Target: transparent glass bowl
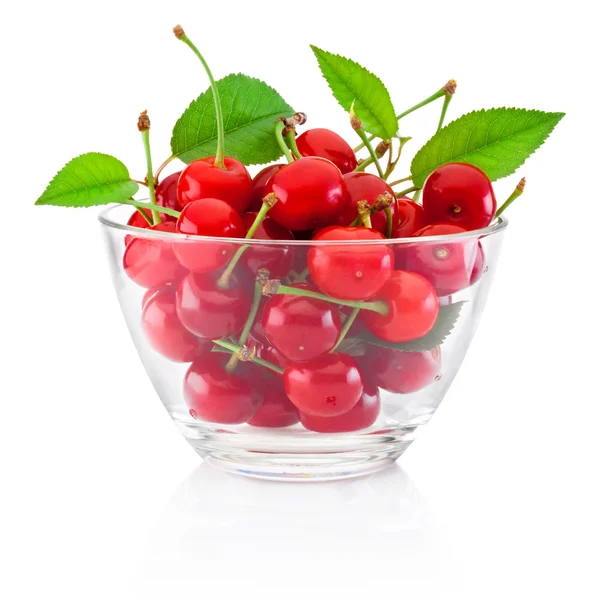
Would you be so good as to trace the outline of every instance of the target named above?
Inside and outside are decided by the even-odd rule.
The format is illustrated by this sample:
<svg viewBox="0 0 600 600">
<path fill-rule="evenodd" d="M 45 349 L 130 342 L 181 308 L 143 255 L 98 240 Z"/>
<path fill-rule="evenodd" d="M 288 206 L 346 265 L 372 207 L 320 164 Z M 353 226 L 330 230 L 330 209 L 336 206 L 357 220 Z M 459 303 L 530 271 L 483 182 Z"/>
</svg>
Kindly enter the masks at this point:
<svg viewBox="0 0 600 600">
<path fill-rule="evenodd" d="M 418 428 L 429 421 L 456 375 L 475 332 L 487 298 L 507 221 L 500 218 L 488 228 L 459 235 L 360 242 L 273 241 L 205 238 L 128 227 L 131 207 L 117 206 L 103 211 L 99 217 L 107 244 L 114 285 L 129 331 L 145 368 L 163 404 L 190 445 L 210 463 L 235 473 L 265 478 L 305 480 L 346 478 L 372 472 L 394 462 L 414 440 Z M 224 368 L 249 314 L 255 291 L 254 270 L 263 265 L 289 286 L 306 267 L 308 253 L 325 252 L 325 256 L 367 256 L 387 249 L 394 255 L 397 284 L 377 292 L 370 302 L 386 297 L 386 308 L 397 303 L 399 313 L 393 318 L 362 309 L 339 348 L 331 347 L 353 308 L 288 294 L 263 297 L 244 354 L 231 374 Z M 215 285 L 225 267 L 212 271 L 210 265 L 228 260 L 246 245 L 226 291 Z M 420 303 L 410 296 L 414 281 L 422 288 L 427 279 L 437 292 Z M 422 310 L 435 311 L 433 327 L 424 335 L 407 340 L 414 328 L 424 327 Z M 375 278 L 376 273 L 367 262 L 360 276 Z M 276 370 L 255 364 L 252 359 L 267 360 Z M 332 269 L 331 282 L 340 279 Z M 308 275 L 307 285 L 316 290 Z"/>
</svg>

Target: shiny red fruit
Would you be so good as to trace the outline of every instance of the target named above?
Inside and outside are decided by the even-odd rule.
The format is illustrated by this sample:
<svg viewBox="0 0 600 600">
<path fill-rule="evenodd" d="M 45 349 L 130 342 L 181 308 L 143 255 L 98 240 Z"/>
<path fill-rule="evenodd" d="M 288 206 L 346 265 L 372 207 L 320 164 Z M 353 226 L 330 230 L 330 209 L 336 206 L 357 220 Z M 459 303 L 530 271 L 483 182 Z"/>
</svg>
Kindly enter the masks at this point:
<svg viewBox="0 0 600 600">
<path fill-rule="evenodd" d="M 204 198 L 189 203 L 184 207 L 177 221 L 176 230 L 182 234 L 212 237 L 241 238 L 245 237 L 245 227 L 240 215 L 236 212 L 224 201 L 213 198 Z M 226 265 L 239 247 L 234 244 L 204 240 L 188 240 L 174 243 L 174 251 L 180 262 L 190 270 L 197 273 L 210 273 Z"/>
<path fill-rule="evenodd" d="M 353 358 L 345 354 L 327 354 L 308 361 L 292 364 L 285 369 L 283 377 L 286 393 L 294 405 L 304 414 L 323 417 L 335 417 L 348 412 L 359 402 L 363 393 L 363 378 L 356 362 Z"/>
<path fill-rule="evenodd" d="M 178 199 L 177 190 L 178 183 L 181 172 L 181 171 L 169 175 L 159 182 L 155 189 L 155 193 L 156 201 L 158 205 L 178 211 L 181 211 L 181 206 Z M 174 220 L 174 217 L 162 214 L 160 214 L 162 221 L 166 217 L 171 220 Z"/>
<path fill-rule="evenodd" d="M 309 157 L 300 159 L 282 168 L 271 177 L 266 186 L 265 193 L 275 193 L 278 199 L 268 215 L 283 226 L 293 231 L 304 231 L 326 226 L 333 223 L 338 214 L 344 207 L 348 200 L 345 182 L 339 169 L 331 162 L 325 159 L 316 157 Z"/>
<path fill-rule="evenodd" d="M 217 353 L 208 353 L 192 363 L 184 378 L 184 396 L 191 416 L 196 419 L 223 424 L 237 424 L 246 422 L 254 416 L 263 400 L 264 382 L 262 374 L 256 366 L 250 363 L 239 363 L 234 373 L 224 369 L 230 355 Z"/>
<path fill-rule="evenodd" d="M 322 128 L 314 128 L 306 131 L 299 136 L 296 141 L 299 152 L 304 157 L 321 157 L 329 160 L 335 164 L 343 174 L 353 171 L 357 166 L 357 158 L 351 146 L 340 136 L 336 133 L 328 129 Z"/>
<path fill-rule="evenodd" d="M 155 292 L 145 305 L 142 314 L 142 328 L 149 343 L 152 348 L 170 360 L 177 362 L 191 362 L 201 353 L 209 352 L 212 346 L 211 342 L 199 338 L 186 329 L 181 323 L 176 311 L 176 292 L 170 289 Z"/>
<path fill-rule="evenodd" d="M 416 392 L 431 384 L 440 377 L 441 369 L 441 351 L 438 347 L 430 351 L 420 352 L 406 352 L 375 346 L 370 346 L 369 351 L 361 363 L 369 374 L 370 380 L 381 388 L 391 392 L 404 394 Z"/>
<path fill-rule="evenodd" d="M 392 235 L 393 238 L 405 238 L 413 236 L 419 230 L 428 224 L 426 219 L 424 210 L 422 205 L 418 204 L 407 197 L 398 198 L 398 224 Z"/>
<path fill-rule="evenodd" d="M 379 415 L 381 407 L 380 395 L 377 386 L 365 382 L 363 392 L 358 402 L 347 412 L 339 416 L 327 417 L 323 417 L 300 413 L 300 421 L 305 428 L 320 433 L 336 433 L 357 431 L 371 426 L 376 420 Z"/>
<path fill-rule="evenodd" d="M 178 184 L 178 197 L 181 208 L 190 202 L 204 198 L 216 198 L 228 203 L 238 214 L 243 212 L 249 207 L 252 191 L 252 180 L 245 166 L 235 159 L 228 157 L 224 159 L 225 169 L 214 166 L 215 157 L 210 157 L 193 161 L 181 173 Z"/>
<path fill-rule="evenodd" d="M 392 231 L 398 226 L 398 208 L 395 195 L 392 189 L 384 180 L 377 176 L 369 173 L 359 172 L 354 172 L 344 175 L 344 179 L 346 184 L 349 200 L 345 207 L 337 216 L 335 222 L 340 225 L 349 225 L 358 217 L 357 208 L 357 203 L 361 200 L 366 200 L 371 207 L 378 197 L 385 193 L 390 194 L 393 199 L 391 207 L 392 215 Z M 374 229 L 385 235 L 387 231 L 387 218 L 385 212 L 379 211 L 371 215 L 371 222 Z"/>
<path fill-rule="evenodd" d="M 419 338 L 427 334 L 433 326 L 436 320 L 439 308 L 438 298 L 432 285 L 422 276 L 412 272 L 404 271 L 394 271 L 391 276 L 374 299 L 383 301 L 387 304 L 388 312 L 384 315 L 368 310 L 362 310 L 360 316 L 364 324 L 373 335 L 389 342 L 404 342 Z"/>
<path fill-rule="evenodd" d="M 277 378 L 270 378 L 265 380 L 264 400 L 253 417 L 247 422 L 253 426 L 260 427 L 277 428 L 290 426 L 298 423 L 299 419 L 298 409 L 292 403 L 287 396 L 281 379 Z"/>
<path fill-rule="evenodd" d="M 251 201 L 247 211 L 258 212 L 262 206 L 262 202 L 265 195 L 265 187 L 271 176 L 285 166 L 285 164 L 275 164 L 266 167 L 253 177 Z"/>
<path fill-rule="evenodd" d="M 234 275 L 230 278 L 229 288 L 225 289 L 218 287 L 214 276 L 190 273 L 180 282 L 177 292 L 177 313 L 182 323 L 186 328 L 197 336 L 213 340 L 232 335 L 236 333 L 243 327 L 250 310 L 252 298 L 251 287 L 246 280 L 241 279 Z"/>
<path fill-rule="evenodd" d="M 465 163 L 449 163 L 439 167 L 429 175 L 423 188 L 422 200 L 425 214 L 429 223 L 444 222 L 456 224 L 468 230 L 473 230 L 486 227 L 490 224 L 496 211 L 496 201 L 491 182 L 485 173 L 476 166 Z"/>
<path fill-rule="evenodd" d="M 172 240 L 168 239 L 145 237 L 128 236 L 129 240 L 123 258 L 123 267 L 128 276 L 139 285 L 146 288 L 159 289 L 179 281 L 187 271 L 177 259 L 174 253 Z M 165 222 L 148 228 L 148 231 L 158 231 L 175 233 L 175 222 Z"/>
<path fill-rule="evenodd" d="M 339 336 L 342 325 L 338 310 L 335 304 L 312 298 L 285 294 L 276 294 L 270 298 L 264 308 L 262 316 L 262 327 L 269 343 L 286 358 L 293 361 L 308 360 L 330 351 L 334 346 Z M 312 289 L 304 284 L 297 284 L 291 287 L 306 289 Z"/>
<path fill-rule="evenodd" d="M 352 300 L 362 300 L 370 298 L 378 292 L 390 276 L 394 267 L 394 252 L 383 244 L 363 245 L 364 241 L 380 241 L 386 239 L 380 232 L 363 227 L 350 227 L 332 226 L 319 231 L 313 239 L 317 241 L 331 241 L 331 245 L 315 245 L 308 251 L 308 266 L 312 280 L 322 292 L 336 298 Z M 355 245 L 334 245 L 337 240 L 348 242 L 359 242 Z"/>
<path fill-rule="evenodd" d="M 250 244 L 243 255 L 241 261 L 246 264 L 251 272 L 256 273 L 261 267 L 269 270 L 271 278 L 281 279 L 287 276 L 292 268 L 294 261 L 293 250 L 291 246 L 279 245 L 262 245 Z M 261 222 L 252 239 L 263 240 L 295 240 L 293 234 L 268 216 Z M 248 212 L 241 216 L 245 229 L 244 236 L 255 221 L 257 213 Z"/>
</svg>

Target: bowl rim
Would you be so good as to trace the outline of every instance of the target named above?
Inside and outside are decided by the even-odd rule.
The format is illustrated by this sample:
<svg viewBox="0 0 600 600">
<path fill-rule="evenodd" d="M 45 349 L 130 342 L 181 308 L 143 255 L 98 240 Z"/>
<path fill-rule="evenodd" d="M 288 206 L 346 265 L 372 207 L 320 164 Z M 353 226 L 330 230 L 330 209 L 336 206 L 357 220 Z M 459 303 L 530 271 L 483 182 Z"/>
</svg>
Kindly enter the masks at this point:
<svg viewBox="0 0 600 600">
<path fill-rule="evenodd" d="M 456 242 L 469 239 L 487 237 L 503 231 L 508 225 L 508 220 L 504 217 L 498 217 L 487 227 L 456 234 L 449 234 L 437 236 L 431 236 L 400 238 L 395 238 L 376 240 L 267 240 L 221 237 L 215 237 L 192 235 L 160 231 L 152 231 L 131 226 L 111 218 L 111 213 L 128 205 L 118 204 L 111 204 L 97 215 L 100 223 L 108 228 L 122 231 L 132 234 L 139 238 L 171 240 L 180 242 L 184 240 L 229 243 L 239 245 L 296 246 L 325 246 L 329 245 L 342 246 L 382 245 L 425 244 L 438 243 L 447 241 Z"/>
</svg>

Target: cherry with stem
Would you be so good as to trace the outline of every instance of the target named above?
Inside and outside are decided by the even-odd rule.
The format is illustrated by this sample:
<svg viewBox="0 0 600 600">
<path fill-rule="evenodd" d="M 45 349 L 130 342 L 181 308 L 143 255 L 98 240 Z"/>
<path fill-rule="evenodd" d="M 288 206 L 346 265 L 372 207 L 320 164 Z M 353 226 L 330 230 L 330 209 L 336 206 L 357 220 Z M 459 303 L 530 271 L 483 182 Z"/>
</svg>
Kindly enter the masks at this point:
<svg viewBox="0 0 600 600">
<path fill-rule="evenodd" d="M 135 208 L 148 224 L 150 227 L 154 224 L 152 220 L 148 215 L 145 210 L 139 207 Z"/>
<path fill-rule="evenodd" d="M 156 204 L 156 200 L 154 184 L 152 161 L 149 140 L 150 121 L 146 109 L 140 113 L 137 126 L 141 133 L 145 151 L 147 167 L 148 187 L 150 202 L 155 208 Z M 153 225 L 161 224 L 161 220 L 158 212 L 154 207 L 151 210 Z"/>
<path fill-rule="evenodd" d="M 500 216 L 523 192 L 525 187 L 526 180 L 524 176 L 519 182 L 513 192 L 509 197 L 498 209 L 495 214 L 496 218 Z"/>
</svg>

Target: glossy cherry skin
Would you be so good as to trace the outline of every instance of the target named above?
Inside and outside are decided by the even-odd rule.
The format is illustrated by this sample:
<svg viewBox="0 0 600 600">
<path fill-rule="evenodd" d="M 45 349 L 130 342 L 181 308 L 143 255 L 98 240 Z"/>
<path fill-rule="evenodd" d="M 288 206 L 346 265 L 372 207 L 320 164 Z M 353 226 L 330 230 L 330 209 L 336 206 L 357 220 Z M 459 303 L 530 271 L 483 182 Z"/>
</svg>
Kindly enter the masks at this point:
<svg viewBox="0 0 600 600">
<path fill-rule="evenodd" d="M 182 234 L 215 237 L 244 238 L 245 234 L 244 224 L 239 214 L 223 201 L 213 198 L 205 198 L 187 203 L 177 220 L 176 231 Z M 235 244 L 212 242 L 205 240 L 183 240 L 178 243 L 174 243 L 174 251 L 180 262 L 190 270 L 197 273 L 210 273 L 226 265 L 238 248 Z"/>
<path fill-rule="evenodd" d="M 293 251 L 292 247 L 283 245 L 257 245 L 251 244 L 245 251 L 241 260 L 248 267 L 251 272 L 256 273 L 260 267 L 268 269 L 271 278 L 278 279 L 286 277 L 292 268 L 294 261 Z M 267 216 L 263 220 L 254 234 L 253 239 L 262 240 L 295 240 L 292 233 Z M 248 212 L 241 216 L 245 230 L 244 236 L 255 221 L 257 213 Z"/>
<path fill-rule="evenodd" d="M 159 182 L 155 189 L 155 193 L 156 201 L 158 205 L 178 211 L 181 211 L 181 206 L 178 199 L 177 188 L 181 171 L 169 175 Z M 174 217 L 169 217 L 169 219 L 174 220 Z M 161 218 L 163 218 L 163 214 L 161 214 Z"/>
<path fill-rule="evenodd" d="M 358 217 L 357 208 L 357 203 L 361 200 L 365 200 L 372 206 L 378 196 L 385 193 L 389 193 L 393 199 L 391 207 L 392 215 L 392 230 L 396 228 L 398 224 L 398 208 L 395 195 L 392 189 L 384 180 L 373 174 L 361 172 L 354 172 L 344 175 L 344 178 L 348 193 L 349 201 L 345 207 L 338 215 L 335 222 L 340 225 L 349 225 Z M 385 235 L 387 231 L 387 218 L 385 212 L 379 211 L 371 215 L 371 222 L 374 229 Z"/>
<path fill-rule="evenodd" d="M 292 364 L 285 369 L 283 377 L 286 393 L 294 405 L 304 414 L 321 417 L 335 417 L 348 412 L 359 402 L 363 393 L 363 379 L 357 363 L 353 358 L 345 354 L 326 354 L 311 360 Z"/>
<path fill-rule="evenodd" d="M 215 156 L 194 161 L 182 171 L 179 179 L 177 191 L 180 206 L 183 207 L 192 201 L 204 198 L 217 198 L 227 203 L 238 213 L 244 212 L 249 206 L 252 193 L 252 180 L 245 166 L 237 160 L 226 156 L 224 162 L 226 169 L 214 166 Z"/>
<path fill-rule="evenodd" d="M 437 295 L 432 285 L 422 276 L 412 272 L 395 270 L 374 299 L 384 301 L 388 307 L 388 312 L 385 316 L 370 310 L 362 310 L 360 316 L 363 323 L 372 334 L 383 340 L 391 342 L 404 342 L 419 338 L 427 334 L 433 326 L 436 320 L 439 308 Z"/>
<path fill-rule="evenodd" d="M 247 211 L 258 212 L 262 205 L 265 194 L 265 187 L 271 176 L 285 166 L 285 164 L 275 164 L 266 167 L 253 177 L 251 201 Z"/>
<path fill-rule="evenodd" d="M 308 266 L 312 280 L 323 293 L 338 298 L 350 300 L 362 300 L 370 298 L 378 292 L 390 276 L 394 267 L 394 253 L 388 246 L 379 244 L 367 245 L 333 245 L 313 246 L 308 253 Z M 384 236 L 375 230 L 362 227 L 351 227 L 331 226 L 321 230 L 314 236 L 313 240 L 324 241 L 340 240 L 356 242 L 385 240 Z"/>
<path fill-rule="evenodd" d="M 439 167 L 428 176 L 423 188 L 422 201 L 426 217 L 429 223 L 446 222 L 456 224 L 468 230 L 473 230 L 486 227 L 490 224 L 496 211 L 496 200 L 491 182 L 485 173 L 476 166 L 465 163 L 449 163 Z"/>
<path fill-rule="evenodd" d="M 418 204 L 407 197 L 398 198 L 398 224 L 392 235 L 393 238 L 404 238 L 413 236 L 416 232 L 424 227 L 428 224 L 422 205 Z"/>
<path fill-rule="evenodd" d="M 296 141 L 299 152 L 304 157 L 321 157 L 329 160 L 335 164 L 340 170 L 342 174 L 348 173 L 354 170 L 357 166 L 357 158 L 351 146 L 340 136 L 336 133 L 328 129 L 322 128 L 314 128 L 306 131 L 299 136 Z"/>
<path fill-rule="evenodd" d="M 486 269 L 485 258 L 485 253 L 482 246 L 481 242 L 478 241 L 477 252 L 471 273 L 470 281 L 470 285 L 475 284 L 482 276 Z"/>
<path fill-rule="evenodd" d="M 123 267 L 128 276 L 139 285 L 146 288 L 160 289 L 177 282 L 188 272 L 176 258 L 171 240 L 159 238 L 128 236 L 129 240 L 123 258 Z M 152 226 L 147 230 L 175 233 L 175 222 L 166 222 Z"/>
<path fill-rule="evenodd" d="M 252 298 L 252 294 L 250 282 L 233 274 L 229 282 L 229 288 L 225 289 L 218 287 L 214 276 L 190 273 L 180 281 L 177 291 L 177 313 L 183 325 L 190 331 L 200 337 L 213 340 L 232 335 L 236 333 L 243 327 L 250 310 Z"/>
<path fill-rule="evenodd" d="M 184 396 L 191 416 L 196 419 L 223 424 L 237 424 L 246 422 L 253 417 L 263 401 L 264 389 L 264 382 L 262 374 L 256 366 L 250 363 L 239 363 L 234 372 L 226 371 L 225 366 L 231 355 L 218 353 L 206 353 L 191 364 L 184 378 Z"/>
<path fill-rule="evenodd" d="M 371 383 L 365 382 L 362 395 L 357 403 L 347 412 L 339 416 L 327 417 L 322 417 L 300 413 L 300 421 L 305 428 L 320 433 L 336 433 L 357 431 L 369 427 L 376 421 L 381 409 L 381 404 L 379 391 L 377 387 Z"/>
<path fill-rule="evenodd" d="M 439 296 L 445 296 L 454 293 L 471 285 L 471 280 L 477 256 L 477 240 L 463 239 L 454 241 L 425 242 L 404 247 L 400 246 L 396 248 L 396 267 L 418 273 L 430 281 Z M 427 226 L 414 234 L 413 238 L 466 233 L 465 229 L 457 225 L 440 223 Z"/>
<path fill-rule="evenodd" d="M 176 362 L 191 362 L 201 353 L 210 351 L 212 345 L 210 341 L 199 338 L 187 330 L 181 323 L 176 311 L 176 295 L 174 290 L 169 289 L 156 292 L 147 300 L 142 313 L 142 328 L 150 345 L 158 352 L 170 360 Z"/>
<path fill-rule="evenodd" d="M 265 192 L 275 194 L 278 200 L 269 212 L 269 216 L 283 226 L 293 231 L 304 231 L 326 226 L 333 223 L 339 211 L 343 209 L 348 199 L 345 182 L 339 169 L 331 162 L 325 159 L 316 157 L 306 157 L 287 165 L 273 174 L 266 185 Z"/>
<path fill-rule="evenodd" d="M 439 346 L 431 351 L 419 352 L 405 352 L 377 346 L 370 346 L 367 354 L 361 362 L 365 370 L 369 372 L 370 379 L 379 387 L 391 392 L 404 394 L 416 392 L 424 388 L 439 379 L 441 370 L 441 353 Z"/>
<path fill-rule="evenodd" d="M 270 344 L 287 359 L 293 361 L 308 360 L 330 351 L 334 346 L 339 336 L 342 325 L 338 310 L 335 304 L 312 298 L 285 294 L 277 294 L 272 296 L 265 306 L 262 315 L 262 328 Z M 291 286 L 303 289 L 312 289 L 305 284 L 298 284 Z"/>
<path fill-rule="evenodd" d="M 253 417 L 247 422 L 253 426 L 260 427 L 277 428 L 290 426 L 299 422 L 299 415 L 298 410 L 292 402 L 288 398 L 281 379 L 273 377 L 265 380 L 264 400 Z"/>
</svg>

